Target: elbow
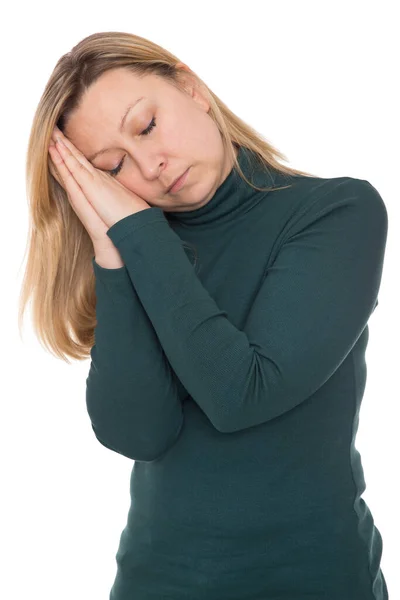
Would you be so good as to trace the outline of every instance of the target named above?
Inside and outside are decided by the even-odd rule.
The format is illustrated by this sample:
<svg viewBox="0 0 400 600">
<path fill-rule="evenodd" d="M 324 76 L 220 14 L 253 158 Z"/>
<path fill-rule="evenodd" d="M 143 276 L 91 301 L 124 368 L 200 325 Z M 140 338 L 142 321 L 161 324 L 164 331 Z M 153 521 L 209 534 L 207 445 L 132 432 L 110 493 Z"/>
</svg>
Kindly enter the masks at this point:
<svg viewBox="0 0 400 600">
<path fill-rule="evenodd" d="M 211 423 L 216 430 L 221 433 L 232 433 L 241 429 L 246 428 L 244 423 L 239 424 L 238 420 L 232 417 L 232 410 L 229 416 L 222 411 L 219 411 L 218 413 L 208 417 Z"/>
<path fill-rule="evenodd" d="M 158 460 L 163 457 L 176 442 L 182 429 L 183 423 L 183 418 L 173 435 L 166 440 L 156 442 L 144 437 L 134 440 L 132 436 L 128 436 L 126 439 L 120 435 L 115 439 L 111 439 L 110 437 L 99 432 L 93 424 L 91 424 L 95 436 L 101 445 L 108 449 L 135 461 L 148 462 L 152 462 Z"/>
</svg>

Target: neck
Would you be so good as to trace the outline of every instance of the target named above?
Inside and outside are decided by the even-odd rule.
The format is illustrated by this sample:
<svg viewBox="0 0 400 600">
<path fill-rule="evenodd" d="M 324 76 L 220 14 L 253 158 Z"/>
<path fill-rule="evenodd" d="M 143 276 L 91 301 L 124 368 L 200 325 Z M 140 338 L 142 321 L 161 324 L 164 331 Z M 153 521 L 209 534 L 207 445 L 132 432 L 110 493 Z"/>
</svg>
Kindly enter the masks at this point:
<svg viewBox="0 0 400 600">
<path fill-rule="evenodd" d="M 250 210 L 253 205 L 260 201 L 260 193 L 264 195 L 269 192 L 260 192 L 252 187 L 241 178 L 235 167 L 232 165 L 225 178 L 208 202 L 198 208 L 185 211 L 171 211 L 164 213 L 171 223 L 180 223 L 186 226 L 195 227 L 217 221 L 225 221 L 236 217 L 241 213 Z M 237 151 L 237 160 L 245 176 L 255 185 L 262 187 L 269 187 L 273 185 L 277 174 L 275 170 L 260 164 L 250 150 L 241 145 Z"/>
</svg>

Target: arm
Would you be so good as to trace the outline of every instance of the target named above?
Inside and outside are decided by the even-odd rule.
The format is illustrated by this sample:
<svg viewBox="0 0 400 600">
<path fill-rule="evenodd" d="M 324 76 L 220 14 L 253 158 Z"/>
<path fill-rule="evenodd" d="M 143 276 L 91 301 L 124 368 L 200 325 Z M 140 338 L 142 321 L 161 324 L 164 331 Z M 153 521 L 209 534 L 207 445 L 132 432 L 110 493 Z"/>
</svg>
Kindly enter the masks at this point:
<svg viewBox="0 0 400 600">
<path fill-rule="evenodd" d="M 319 198 L 312 194 L 301 214 L 287 232 L 275 261 L 268 268 L 243 330 L 237 329 L 199 281 L 182 247 L 180 239 L 170 227 L 161 209 L 157 207 L 128 216 L 114 224 L 106 233 L 119 251 L 139 297 L 152 323 L 168 359 L 184 386 L 219 431 L 233 432 L 268 421 L 288 411 L 305 400 L 327 381 L 346 357 L 363 331 L 376 304 L 381 278 L 388 225 L 386 208 L 380 195 L 369 182 L 352 178 L 344 178 L 337 186 L 318 188 Z"/>
<path fill-rule="evenodd" d="M 110 449 L 134 460 L 150 461 L 162 455 L 176 440 L 183 423 L 182 408 L 181 404 L 187 393 L 173 371 L 160 345 L 152 325 L 133 287 L 125 266 L 112 269 L 101 267 L 93 257 L 92 262 L 95 275 L 96 311 L 95 345 L 91 348 L 91 362 L 86 384 L 86 403 L 93 430 L 100 443 Z"/>
</svg>

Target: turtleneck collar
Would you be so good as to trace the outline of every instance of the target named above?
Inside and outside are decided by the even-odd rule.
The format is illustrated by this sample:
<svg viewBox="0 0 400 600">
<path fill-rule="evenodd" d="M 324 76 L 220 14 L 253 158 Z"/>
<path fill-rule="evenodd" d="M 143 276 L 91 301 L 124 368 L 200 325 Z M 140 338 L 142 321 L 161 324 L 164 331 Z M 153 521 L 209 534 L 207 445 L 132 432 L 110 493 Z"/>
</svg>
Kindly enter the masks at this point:
<svg viewBox="0 0 400 600">
<path fill-rule="evenodd" d="M 190 227 L 234 218 L 241 213 L 249 210 L 260 201 L 260 195 L 268 192 L 259 192 L 247 184 L 233 167 L 225 179 L 208 202 L 199 208 L 186 211 L 166 211 L 165 215 L 172 223 L 176 222 Z M 254 184 L 260 187 L 271 187 L 275 183 L 277 172 L 274 168 L 261 166 L 255 156 L 247 147 L 240 146 L 237 156 L 238 162 L 246 177 Z"/>
</svg>

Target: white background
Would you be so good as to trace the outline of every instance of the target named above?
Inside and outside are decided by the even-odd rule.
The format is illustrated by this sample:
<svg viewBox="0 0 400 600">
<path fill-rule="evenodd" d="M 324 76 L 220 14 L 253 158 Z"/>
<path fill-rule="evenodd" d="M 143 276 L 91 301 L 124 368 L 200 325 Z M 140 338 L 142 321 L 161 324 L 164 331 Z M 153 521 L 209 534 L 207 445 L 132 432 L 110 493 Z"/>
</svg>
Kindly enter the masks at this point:
<svg viewBox="0 0 400 600">
<path fill-rule="evenodd" d="M 35 109 L 57 59 L 85 36 L 100 31 L 125 31 L 146 37 L 176 54 L 235 112 L 285 154 L 289 165 L 326 177 L 349 176 L 369 180 L 382 195 L 389 215 L 389 231 L 378 307 L 369 320 L 370 337 L 367 352 L 368 379 L 361 410 L 356 446 L 361 455 L 367 487 L 364 496 L 383 538 L 382 568 L 392 600 L 400 598 L 398 493 L 399 465 L 399 291 L 398 287 L 399 227 L 399 87 L 399 21 L 395 17 L 396 2 L 317 2 L 305 1 L 187 2 L 132 2 L 7 3 L 2 11 L 1 62 L 1 297 L 1 446 L 2 468 L 0 562 L 2 597 L 8 600 L 35 598 L 43 600 L 107 600 L 116 570 L 115 555 L 129 507 L 129 483 L 132 461 L 103 447 L 93 435 L 85 405 L 85 383 L 90 360 L 67 364 L 46 352 L 32 334 L 28 310 L 22 340 L 18 333 L 17 312 L 28 226 L 25 180 L 26 147 Z"/>
</svg>

